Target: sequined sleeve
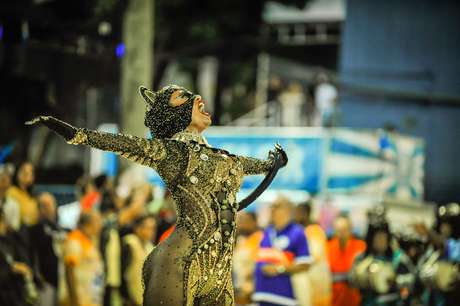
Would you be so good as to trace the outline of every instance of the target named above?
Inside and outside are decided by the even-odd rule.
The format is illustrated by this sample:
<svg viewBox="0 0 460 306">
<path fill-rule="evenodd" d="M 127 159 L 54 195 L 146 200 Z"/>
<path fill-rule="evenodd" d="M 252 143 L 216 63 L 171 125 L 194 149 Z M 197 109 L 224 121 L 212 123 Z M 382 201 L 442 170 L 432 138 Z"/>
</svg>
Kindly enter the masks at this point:
<svg viewBox="0 0 460 306">
<path fill-rule="evenodd" d="M 271 168 L 273 164 L 273 160 L 272 159 L 262 160 L 250 157 L 238 156 L 237 158 L 241 163 L 243 167 L 244 176 L 245 175 L 254 175 L 267 173 Z"/>
<path fill-rule="evenodd" d="M 166 150 L 162 141 L 157 139 L 150 140 L 131 135 L 109 133 L 90 130 L 80 127 L 74 137 L 67 142 L 70 144 L 81 145 L 87 145 L 101 150 L 113 152 L 122 156 L 129 160 L 149 167 L 156 168 L 157 163 L 163 159 L 166 155 Z"/>
</svg>

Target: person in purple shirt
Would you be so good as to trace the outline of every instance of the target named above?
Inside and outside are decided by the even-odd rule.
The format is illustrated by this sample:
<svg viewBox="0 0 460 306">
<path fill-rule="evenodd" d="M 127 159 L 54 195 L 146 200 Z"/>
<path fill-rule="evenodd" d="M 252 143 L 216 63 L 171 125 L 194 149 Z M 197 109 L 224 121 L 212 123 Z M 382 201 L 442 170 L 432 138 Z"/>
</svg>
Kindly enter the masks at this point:
<svg viewBox="0 0 460 306">
<path fill-rule="evenodd" d="M 312 261 L 309 250 L 307 241 L 303 227 L 293 222 L 293 205 L 289 200 L 283 197 L 279 197 L 272 205 L 271 220 L 271 225 L 264 231 L 264 235 L 261 243 L 256 263 L 255 274 L 255 291 L 252 297 L 253 301 L 258 302 L 260 306 L 274 306 L 278 305 L 293 306 L 299 305 L 295 297 L 293 287 L 291 281 L 291 275 L 299 272 L 306 271 Z"/>
</svg>

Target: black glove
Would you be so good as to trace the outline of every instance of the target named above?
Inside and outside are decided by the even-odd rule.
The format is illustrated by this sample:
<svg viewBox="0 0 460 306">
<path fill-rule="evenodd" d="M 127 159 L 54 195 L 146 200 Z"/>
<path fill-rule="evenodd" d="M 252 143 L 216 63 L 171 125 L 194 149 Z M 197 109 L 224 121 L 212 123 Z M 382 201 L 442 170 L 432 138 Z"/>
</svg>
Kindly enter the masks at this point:
<svg viewBox="0 0 460 306">
<path fill-rule="evenodd" d="M 65 138 L 66 141 L 73 139 L 78 129 L 69 124 L 65 122 L 55 118 L 51 116 L 39 116 L 27 122 L 24 123 L 27 125 L 43 124 L 44 125 L 55 132 L 61 136 Z"/>
<path fill-rule="evenodd" d="M 275 177 L 279 169 L 287 164 L 288 160 L 287 155 L 280 145 L 276 143 L 274 151 L 270 150 L 269 153 L 269 159 L 273 160 L 273 164 L 271 170 L 267 174 L 261 183 L 245 198 L 239 202 L 238 207 L 238 211 L 242 210 L 248 206 L 258 198 L 269 186 Z"/>
<path fill-rule="evenodd" d="M 286 166 L 287 162 L 288 162 L 288 158 L 286 153 L 281 146 L 277 143 L 275 146 L 275 150 L 269 152 L 269 158 L 273 159 L 274 161 L 274 165 L 276 164 L 280 168 Z"/>
</svg>

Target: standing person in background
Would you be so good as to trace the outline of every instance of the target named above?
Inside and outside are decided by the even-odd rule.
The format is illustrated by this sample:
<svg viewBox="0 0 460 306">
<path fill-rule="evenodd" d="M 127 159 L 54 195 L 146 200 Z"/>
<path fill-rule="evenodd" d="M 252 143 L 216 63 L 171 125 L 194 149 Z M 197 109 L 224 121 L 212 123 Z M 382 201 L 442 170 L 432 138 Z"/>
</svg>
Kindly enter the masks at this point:
<svg viewBox="0 0 460 306">
<path fill-rule="evenodd" d="M 11 180 L 12 168 L 7 165 L 0 165 L 0 202 L 3 206 L 5 212 L 8 216 L 7 222 L 9 227 L 14 231 L 20 230 L 21 222 L 21 214 L 19 204 L 11 197 L 6 194 L 11 186 Z"/>
<path fill-rule="evenodd" d="M 370 221 L 366 237 L 367 248 L 365 252 L 356 258 L 352 269 L 350 281 L 360 290 L 362 298 L 361 306 L 387 306 L 408 305 L 408 300 L 415 278 L 412 272 L 411 266 L 408 257 L 399 249 L 394 250 L 391 246 L 392 238 L 388 223 L 384 220 L 379 220 L 377 223 Z"/>
<path fill-rule="evenodd" d="M 266 114 L 268 118 L 266 122 L 266 126 L 278 126 L 281 124 L 280 113 L 280 108 L 279 96 L 283 85 L 281 80 L 279 76 L 273 75 L 270 79 L 267 92 L 267 110 Z"/>
<path fill-rule="evenodd" d="M 288 87 L 279 97 L 280 102 L 281 106 L 281 126 L 304 126 L 306 123 L 305 117 L 302 111 L 306 102 L 306 97 L 301 84 L 297 82 L 292 82 Z"/>
<path fill-rule="evenodd" d="M 12 234 L 12 230 L 8 221 L 11 217 L 8 212 L 4 198 L 0 202 L 0 305 L 17 306 L 23 306 L 32 305 L 36 303 L 38 297 L 37 292 L 32 280 L 33 273 L 31 268 L 24 259 L 22 252 L 18 251 L 17 244 L 15 238 Z"/>
<path fill-rule="evenodd" d="M 238 213 L 237 220 L 237 235 L 233 265 L 235 295 L 236 304 L 241 305 L 245 305 L 250 303 L 251 296 L 254 291 L 254 270 L 260 243 L 263 237 L 263 231 L 258 227 L 256 214 L 252 212 L 242 211 Z"/>
<path fill-rule="evenodd" d="M 166 190 L 164 194 L 163 201 L 162 205 L 159 212 L 160 220 L 157 227 L 157 231 L 158 235 L 157 239 L 157 243 L 162 241 L 166 239 L 174 230 L 177 217 L 175 210 L 175 205 L 174 200 L 170 191 Z"/>
<path fill-rule="evenodd" d="M 89 177 L 83 177 L 85 178 L 81 178 L 82 192 L 82 194 L 80 200 L 80 204 L 81 210 L 82 212 L 86 212 L 92 210 L 94 205 L 95 206 L 100 203 L 101 199 L 101 195 L 97 188 L 93 179 Z"/>
<path fill-rule="evenodd" d="M 38 223 L 39 217 L 38 203 L 32 192 L 35 179 L 33 164 L 27 161 L 19 164 L 13 177 L 13 185 L 8 188 L 6 196 L 18 204 L 20 213 L 20 222 L 15 221 L 16 226 L 11 227 L 11 234 L 14 238 L 17 252 L 20 253 L 23 260 L 33 271 L 35 266 L 31 248 L 30 227 Z M 38 282 L 38 277 L 34 279 Z M 34 277 L 37 273 L 33 273 Z"/>
<path fill-rule="evenodd" d="M 7 193 L 7 195 L 15 200 L 19 204 L 21 215 L 21 223 L 26 226 L 30 226 L 36 224 L 39 219 L 39 213 L 37 200 L 35 198 L 32 194 L 32 190 L 34 183 L 35 177 L 33 164 L 27 161 L 22 163 L 17 167 L 16 172 L 13 178 L 13 186 L 10 187 Z"/>
<path fill-rule="evenodd" d="M 154 240 L 156 228 L 156 221 L 154 217 L 150 215 L 145 215 L 136 219 L 133 224 L 133 233 L 127 235 L 123 238 L 121 262 L 123 282 L 122 283 L 122 291 L 126 306 L 138 306 L 142 305 L 143 301 L 142 272 L 142 267 L 147 256 L 154 248 L 152 241 Z"/>
<path fill-rule="evenodd" d="M 425 224 L 419 223 L 415 225 L 415 230 L 422 236 L 428 239 L 431 246 L 423 257 L 419 275 L 421 279 L 426 286 L 426 291 L 424 295 L 424 302 L 430 306 L 443 306 L 458 305 L 460 298 L 460 273 L 458 267 L 460 264 L 460 205 L 457 203 L 449 203 L 439 207 L 437 213 L 437 221 L 434 229 L 428 229 Z"/>
<path fill-rule="evenodd" d="M 57 225 L 56 206 L 56 201 L 53 195 L 49 193 L 42 193 L 39 197 L 39 204 L 40 218 L 39 222 L 30 228 L 31 245 L 32 251 L 37 261 L 38 271 L 42 279 L 42 284 L 40 292 L 40 305 L 45 306 L 52 306 L 57 305 L 58 269 L 61 245 L 65 235 L 64 231 Z"/>
<path fill-rule="evenodd" d="M 312 260 L 310 256 L 309 250 L 303 227 L 293 222 L 293 205 L 287 198 L 279 197 L 272 205 L 271 225 L 264 231 L 264 235 L 260 245 L 255 271 L 255 292 L 252 299 L 257 302 L 262 306 L 287 305 L 285 306 L 297 305 L 297 299 L 295 295 L 291 281 L 291 275 L 307 270 Z"/>
<path fill-rule="evenodd" d="M 116 306 L 121 305 L 122 299 L 120 289 L 122 282 L 122 256 L 122 237 L 131 233 L 133 223 L 136 219 L 145 214 L 146 210 L 146 205 L 150 195 L 147 188 L 142 186 L 133 190 L 131 195 L 127 200 L 125 206 L 118 210 L 113 197 L 104 197 L 101 206 L 101 212 L 104 217 L 104 222 L 101 234 L 100 245 L 101 252 L 105 266 L 105 275 L 104 306 Z"/>
<path fill-rule="evenodd" d="M 334 126 L 334 119 L 338 94 L 337 88 L 330 82 L 328 75 L 323 72 L 320 72 L 317 77 L 317 85 L 315 89 L 315 104 L 316 108 L 315 125 L 320 126 L 327 127 Z"/>
<path fill-rule="evenodd" d="M 332 297 L 332 280 L 327 258 L 327 238 L 325 233 L 321 227 L 311 221 L 311 202 L 305 202 L 297 206 L 295 216 L 296 222 L 304 226 L 310 252 L 314 260 L 307 272 L 310 282 L 311 300 L 312 306 L 330 306 Z M 303 289 L 308 291 L 308 288 Z"/>
<path fill-rule="evenodd" d="M 352 234 L 352 225 L 350 219 L 344 215 L 339 215 L 334 222 L 334 236 L 328 243 L 327 248 L 329 264 L 332 274 L 333 279 L 332 296 L 332 306 L 356 306 L 360 305 L 361 299 L 360 293 L 357 289 L 352 287 L 349 283 L 349 274 L 356 256 L 357 256 L 366 250 L 366 246 L 365 242 L 354 238 Z"/>
<path fill-rule="evenodd" d="M 64 258 L 66 285 L 62 299 L 62 305 L 69 306 L 101 306 L 103 301 L 103 293 L 104 287 L 103 264 L 96 242 L 98 240 L 101 228 L 101 218 L 98 212 L 90 211 L 91 212 L 82 213 L 78 222 L 77 229 L 71 232 L 68 236 L 64 246 Z"/>
</svg>

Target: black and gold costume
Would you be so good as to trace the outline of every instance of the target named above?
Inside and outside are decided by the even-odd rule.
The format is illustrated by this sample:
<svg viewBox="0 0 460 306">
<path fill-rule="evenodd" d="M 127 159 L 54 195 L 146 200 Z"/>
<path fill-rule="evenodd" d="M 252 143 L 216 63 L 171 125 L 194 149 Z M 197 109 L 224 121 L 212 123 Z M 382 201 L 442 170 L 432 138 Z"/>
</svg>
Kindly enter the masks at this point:
<svg viewBox="0 0 460 306">
<path fill-rule="evenodd" d="M 180 106 L 184 113 L 176 119 L 185 121 L 168 130 L 166 135 L 162 132 L 164 128 L 152 127 L 153 117 L 157 116 L 158 111 L 149 114 L 159 96 L 168 101 L 174 87 L 167 87 L 168 92 L 163 95 L 150 92 L 141 88 L 141 94 L 149 104 L 146 116 L 146 124 L 157 137 L 152 140 L 129 135 L 112 134 L 75 128 L 69 125 L 64 132 L 58 131 L 70 144 L 81 144 L 107 151 L 112 151 L 132 161 L 155 169 L 159 174 L 174 197 L 178 216 L 176 229 L 168 239 L 156 247 L 147 259 L 143 270 L 145 287 L 144 296 L 144 305 L 149 306 L 163 305 L 180 306 L 234 305 L 231 271 L 232 265 L 232 257 L 235 239 L 235 217 L 239 209 L 236 196 L 245 175 L 259 174 L 268 172 L 274 163 L 275 159 L 286 155 L 279 149 L 267 160 L 263 160 L 233 155 L 223 150 L 212 148 L 201 135 L 183 131 L 185 123 L 189 124 L 190 120 L 187 115 L 191 110 L 188 102 Z M 34 119 L 50 127 L 50 121 L 59 121 L 48 116 L 46 120 Z M 166 106 L 163 111 L 173 113 L 174 107 Z M 194 96 L 188 91 L 183 92 L 191 98 Z M 56 123 L 52 123 L 53 129 L 57 132 Z M 58 125 L 61 129 L 64 123 L 60 121 Z M 72 132 L 68 132 L 68 128 L 73 128 Z M 172 131 L 177 132 L 170 137 Z"/>
</svg>

